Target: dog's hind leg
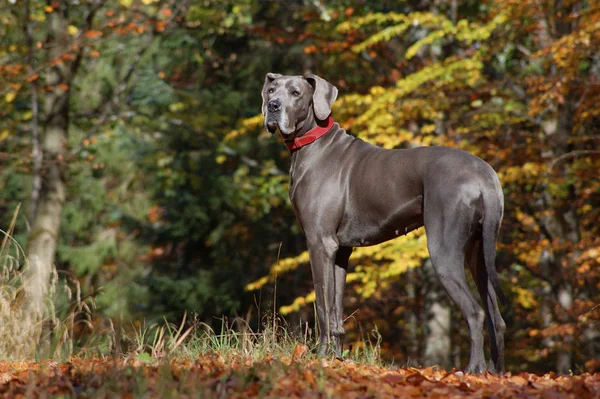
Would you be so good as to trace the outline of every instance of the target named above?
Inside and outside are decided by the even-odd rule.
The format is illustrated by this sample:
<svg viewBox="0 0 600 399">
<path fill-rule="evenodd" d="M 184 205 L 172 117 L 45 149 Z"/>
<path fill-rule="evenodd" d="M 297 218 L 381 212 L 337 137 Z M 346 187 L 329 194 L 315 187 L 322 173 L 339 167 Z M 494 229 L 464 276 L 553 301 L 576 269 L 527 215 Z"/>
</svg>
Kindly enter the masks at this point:
<svg viewBox="0 0 600 399">
<path fill-rule="evenodd" d="M 483 324 L 485 317 L 484 311 L 476 300 L 467 283 L 464 269 L 465 261 L 465 249 L 469 236 L 473 210 L 467 208 L 458 200 L 451 203 L 452 199 L 433 198 L 429 197 L 429 205 L 427 202 L 428 198 L 426 193 L 424 221 L 431 260 L 439 280 L 451 298 L 461 311 L 469 330 L 471 347 L 469 363 L 465 371 L 469 373 L 484 373 L 486 369 L 484 353 Z M 434 207 L 428 212 L 427 206 Z"/>
<path fill-rule="evenodd" d="M 493 371 L 491 367 L 490 370 L 499 375 L 504 374 L 504 350 L 505 346 L 504 341 L 504 334 L 506 330 L 506 324 L 500 312 L 495 292 L 491 283 L 488 278 L 487 284 L 488 288 L 487 293 L 488 301 L 488 305 L 491 309 L 490 312 L 493 319 L 493 323 L 497 352 L 495 357 L 493 351 L 490 365 L 493 363 Z"/>
<path fill-rule="evenodd" d="M 483 244 L 481 239 L 476 239 L 469 245 L 466 255 L 469 260 L 469 266 L 476 284 L 484 307 L 490 340 L 491 356 L 490 362 L 488 368 L 489 371 L 497 374 L 503 374 L 504 370 L 504 333 L 506 329 L 506 325 L 501 315 L 498 304 L 495 292 L 487 272 L 484 261 Z"/>
</svg>

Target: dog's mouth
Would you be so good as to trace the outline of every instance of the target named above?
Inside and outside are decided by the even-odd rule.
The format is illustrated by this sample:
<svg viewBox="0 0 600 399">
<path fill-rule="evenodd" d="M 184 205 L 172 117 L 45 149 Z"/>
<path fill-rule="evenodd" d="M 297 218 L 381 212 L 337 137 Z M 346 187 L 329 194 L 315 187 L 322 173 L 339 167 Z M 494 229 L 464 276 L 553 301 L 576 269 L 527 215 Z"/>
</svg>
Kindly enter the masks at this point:
<svg viewBox="0 0 600 399">
<path fill-rule="evenodd" d="M 265 124 L 268 131 L 272 134 L 276 132 L 278 128 L 284 136 L 288 136 L 292 134 L 295 130 L 295 126 L 286 126 L 286 123 L 281 123 L 277 120 L 276 116 L 268 116 Z"/>
<path fill-rule="evenodd" d="M 266 123 L 266 127 L 269 133 L 274 134 L 276 131 L 278 129 L 279 125 L 277 121 L 272 119 L 268 119 Z"/>
</svg>

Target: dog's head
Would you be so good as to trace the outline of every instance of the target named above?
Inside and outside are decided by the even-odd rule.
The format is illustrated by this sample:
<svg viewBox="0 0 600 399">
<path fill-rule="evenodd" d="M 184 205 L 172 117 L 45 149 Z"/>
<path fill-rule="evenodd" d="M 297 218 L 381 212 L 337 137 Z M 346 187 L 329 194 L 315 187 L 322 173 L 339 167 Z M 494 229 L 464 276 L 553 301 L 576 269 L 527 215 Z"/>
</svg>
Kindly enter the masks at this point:
<svg viewBox="0 0 600 399">
<path fill-rule="evenodd" d="M 337 97 L 338 89 L 325 80 L 313 74 L 305 76 L 285 76 L 273 73 L 267 73 L 262 91 L 262 112 L 265 117 L 265 127 L 270 133 L 274 133 L 278 128 L 286 139 L 293 138 L 299 132 L 311 125 L 317 120 L 325 120 L 331 114 L 331 106 Z"/>
</svg>

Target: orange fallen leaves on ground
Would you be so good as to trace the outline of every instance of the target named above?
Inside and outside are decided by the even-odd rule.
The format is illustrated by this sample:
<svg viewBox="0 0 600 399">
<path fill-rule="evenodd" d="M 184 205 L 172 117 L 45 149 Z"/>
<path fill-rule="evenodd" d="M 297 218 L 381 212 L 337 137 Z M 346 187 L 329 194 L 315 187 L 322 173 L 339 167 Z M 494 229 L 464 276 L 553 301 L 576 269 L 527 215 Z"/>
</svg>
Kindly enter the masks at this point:
<svg viewBox="0 0 600 399">
<path fill-rule="evenodd" d="M 301 359 L 309 350 L 308 346 L 300 344 L 297 344 L 294 349 L 292 357 L 292 362 L 297 362 L 301 360 Z"/>
<path fill-rule="evenodd" d="M 299 347 L 292 358 L 282 360 L 269 357 L 260 361 L 233 357 L 227 359 L 220 355 L 204 355 L 194 360 L 163 360 L 149 363 L 132 358 L 128 359 L 74 359 L 69 363 L 43 362 L 0 362 L 0 395 L 4 397 L 18 397 L 54 395 L 96 397 L 160 397 L 175 395 L 179 397 L 225 397 L 229 398 L 272 397 L 317 397 L 326 396 L 350 398 L 365 398 L 422 397 L 433 398 L 452 397 L 473 398 L 486 397 L 509 398 L 519 397 L 562 398 L 585 398 L 600 397 L 600 373 L 571 376 L 541 375 L 522 373 L 514 376 L 507 372 L 504 376 L 482 375 L 465 375 L 461 372 L 449 372 L 435 368 L 390 368 L 358 364 L 350 360 L 318 359 L 305 354 L 304 348 Z"/>
</svg>

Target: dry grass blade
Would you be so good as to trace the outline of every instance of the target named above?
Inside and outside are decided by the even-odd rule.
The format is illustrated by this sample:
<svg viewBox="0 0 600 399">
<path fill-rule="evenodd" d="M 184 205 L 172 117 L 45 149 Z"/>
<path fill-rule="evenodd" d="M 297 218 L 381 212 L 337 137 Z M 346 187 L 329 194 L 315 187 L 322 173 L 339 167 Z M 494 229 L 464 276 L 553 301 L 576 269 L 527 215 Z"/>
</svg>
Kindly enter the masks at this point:
<svg viewBox="0 0 600 399">
<path fill-rule="evenodd" d="M 60 294 L 65 293 L 67 298 L 71 298 L 70 290 L 67 284 L 58 285 L 59 281 L 56 269 L 52 266 L 48 280 L 49 284 L 48 291 L 41 296 L 34 307 L 30 302 L 32 293 L 39 295 L 40 289 L 34 285 L 40 282 L 40 278 L 28 278 L 26 271 L 31 265 L 23 249 L 13 236 L 21 208 L 19 204 L 16 208 L 7 231 L 0 230 L 3 235 L 0 251 L 0 358 L 21 361 L 39 358 L 69 359 L 74 353 L 73 328 L 76 319 L 91 308 L 81 300 L 78 287 L 77 299 L 66 306 L 66 310 L 57 310 L 54 303 L 57 287 L 61 287 Z"/>
<path fill-rule="evenodd" d="M 0 249 L 0 258 L 1 260 L 4 256 L 4 251 L 8 242 L 12 235 L 14 231 L 14 228 L 16 224 L 16 220 L 20 210 L 21 204 L 19 203 L 16 208 L 7 232 L 0 230 L 4 235 Z"/>
</svg>

